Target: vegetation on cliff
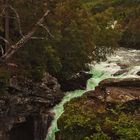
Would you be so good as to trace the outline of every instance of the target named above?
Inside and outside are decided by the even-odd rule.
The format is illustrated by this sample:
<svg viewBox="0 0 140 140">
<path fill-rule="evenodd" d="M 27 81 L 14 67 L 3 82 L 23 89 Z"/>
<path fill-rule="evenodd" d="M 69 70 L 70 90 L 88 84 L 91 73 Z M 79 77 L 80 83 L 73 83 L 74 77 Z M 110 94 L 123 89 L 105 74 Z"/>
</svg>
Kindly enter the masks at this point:
<svg viewBox="0 0 140 140">
<path fill-rule="evenodd" d="M 116 140 L 114 139 L 121 140 L 136 140 L 140 139 L 140 128 L 139 121 L 140 121 L 138 116 L 140 107 L 139 101 L 130 101 L 126 103 L 106 103 L 102 101 L 95 97 L 90 99 L 85 94 L 84 96 L 73 100 L 65 105 L 65 111 L 62 115 L 58 121 L 58 126 L 60 130 L 60 132 L 58 132 L 59 138 L 57 139 L 66 140 Z"/>
</svg>

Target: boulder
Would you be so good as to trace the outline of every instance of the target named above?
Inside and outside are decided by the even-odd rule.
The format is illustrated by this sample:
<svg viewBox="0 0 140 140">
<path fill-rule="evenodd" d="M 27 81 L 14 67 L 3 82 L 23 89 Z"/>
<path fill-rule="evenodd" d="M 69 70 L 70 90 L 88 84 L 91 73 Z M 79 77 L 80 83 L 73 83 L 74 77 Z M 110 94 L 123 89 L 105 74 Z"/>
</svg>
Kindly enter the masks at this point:
<svg viewBox="0 0 140 140">
<path fill-rule="evenodd" d="M 86 94 L 88 95 L 98 97 L 98 98 L 104 100 L 102 101 L 111 102 L 126 102 L 132 100 L 139 100 L 140 98 L 140 79 L 138 78 L 128 78 L 120 79 L 122 78 L 114 79 L 116 78 L 111 78 L 109 79 L 108 79 L 101 81 L 97 87 L 96 87 L 94 91 L 90 91 Z"/>
<path fill-rule="evenodd" d="M 119 63 L 117 63 L 118 67 L 119 65 L 121 69 L 127 69 L 129 66 L 125 64 Z"/>
<path fill-rule="evenodd" d="M 119 76 L 128 72 L 128 70 L 124 69 L 118 71 L 114 74 L 112 75 L 114 76 Z"/>
<path fill-rule="evenodd" d="M 87 80 L 91 78 L 92 76 L 93 75 L 86 72 L 81 72 L 73 76 L 69 79 L 62 81 L 60 81 L 62 90 L 65 91 L 73 91 L 79 89 L 85 89 L 87 84 Z"/>
</svg>

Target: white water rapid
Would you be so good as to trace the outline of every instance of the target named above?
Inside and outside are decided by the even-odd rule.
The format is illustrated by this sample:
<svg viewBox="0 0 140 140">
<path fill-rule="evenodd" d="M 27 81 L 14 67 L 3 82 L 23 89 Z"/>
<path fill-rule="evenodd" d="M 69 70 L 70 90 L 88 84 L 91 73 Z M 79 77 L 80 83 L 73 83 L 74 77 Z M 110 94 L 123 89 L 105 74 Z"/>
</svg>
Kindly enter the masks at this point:
<svg viewBox="0 0 140 140">
<path fill-rule="evenodd" d="M 67 102 L 71 100 L 73 98 L 81 96 L 87 91 L 92 90 L 97 86 L 99 82 L 105 79 L 109 78 L 113 78 L 116 76 L 112 76 L 117 72 L 121 70 L 124 73 L 116 77 L 116 78 L 119 77 L 120 78 L 133 77 L 137 78 L 138 77 L 140 78 L 137 74 L 140 70 L 140 50 L 132 50 L 120 49 L 116 51 L 114 55 L 108 57 L 107 60 L 107 61 L 99 63 L 94 64 L 96 63 L 90 65 L 90 73 L 93 74 L 92 78 L 88 80 L 86 90 L 77 90 L 72 92 L 68 92 L 60 103 L 54 107 L 51 111 L 51 112 L 55 114 L 54 119 L 50 127 L 47 135 L 46 140 L 55 140 L 55 132 L 59 131 L 57 127 L 57 121 L 61 115 L 64 111 L 63 105 Z"/>
</svg>

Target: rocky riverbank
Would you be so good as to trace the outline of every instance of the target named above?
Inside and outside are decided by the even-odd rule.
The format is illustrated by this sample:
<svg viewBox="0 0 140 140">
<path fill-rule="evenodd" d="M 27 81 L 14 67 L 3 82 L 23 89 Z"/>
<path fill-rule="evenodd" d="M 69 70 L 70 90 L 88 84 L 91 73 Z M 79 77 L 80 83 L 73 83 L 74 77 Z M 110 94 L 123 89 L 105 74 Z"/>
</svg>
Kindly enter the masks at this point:
<svg viewBox="0 0 140 140">
<path fill-rule="evenodd" d="M 92 74 L 90 74 L 87 72 L 82 71 L 78 73 L 70 78 L 66 80 L 62 80 L 58 82 L 62 85 L 61 86 L 62 90 L 65 91 L 72 91 L 80 89 L 86 89 L 87 80 L 91 78 L 92 76 Z"/>
<path fill-rule="evenodd" d="M 140 139 L 140 129 L 139 131 L 140 125 L 140 98 L 140 78 L 126 78 L 124 79 L 110 79 L 104 80 L 98 85 L 94 91 L 86 92 L 83 96 L 72 100 L 64 106 L 65 111 L 62 115 L 58 121 L 58 127 L 60 130 L 56 135 L 56 140 L 83 140 L 106 139 L 108 140 L 113 139 L 132 139 L 132 138 L 136 140 Z"/>
<path fill-rule="evenodd" d="M 1 90 L 1 92 L 0 99 L 0 140 L 44 140 L 46 136 L 49 127 L 53 118 L 53 114 L 49 113 L 50 109 L 54 106 L 60 102 L 63 97 L 63 94 L 61 90 L 60 91 L 60 86 L 55 78 L 50 75 L 46 73 L 44 77 L 40 82 L 36 82 L 36 83 L 29 79 L 17 76 L 13 76 L 10 80 L 10 85 L 6 87 L 5 88 L 5 92 L 3 95 Z M 3 83 L 1 81 L 1 89 L 3 88 L 2 87 Z"/>
</svg>

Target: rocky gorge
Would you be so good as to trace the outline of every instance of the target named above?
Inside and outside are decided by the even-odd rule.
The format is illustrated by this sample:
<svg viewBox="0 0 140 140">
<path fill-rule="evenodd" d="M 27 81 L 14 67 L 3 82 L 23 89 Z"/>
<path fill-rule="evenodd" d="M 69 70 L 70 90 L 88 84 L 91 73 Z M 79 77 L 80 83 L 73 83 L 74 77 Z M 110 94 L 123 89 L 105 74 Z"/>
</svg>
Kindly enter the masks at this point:
<svg viewBox="0 0 140 140">
<path fill-rule="evenodd" d="M 49 130 L 46 140 L 98 140 L 103 139 L 105 140 L 132 139 L 138 140 L 140 137 L 139 128 L 139 124 L 140 94 L 140 79 L 138 74 L 140 70 L 139 63 L 139 56 L 140 50 L 133 50 L 119 49 L 116 53 L 108 57 L 106 61 L 89 65 L 90 69 L 89 74 L 92 74 L 92 76 L 87 82 L 86 90 L 78 90 L 67 93 L 60 104 L 59 104 L 50 111 L 56 114 Z"/>
<path fill-rule="evenodd" d="M 0 140 L 91 140 L 99 137 L 100 138 L 109 140 L 112 139 L 120 139 L 120 135 L 126 139 L 134 137 L 136 140 L 140 138 L 139 129 L 140 115 L 140 89 L 139 66 L 139 51 L 131 50 L 126 51 L 124 50 L 119 51 L 119 55 L 113 55 L 105 62 L 101 62 L 90 66 L 90 72 L 86 73 L 81 72 L 63 85 L 63 88 L 68 90 L 67 86 L 74 91 L 63 93 L 61 87 L 56 78 L 47 73 L 45 73 L 41 81 L 34 81 L 31 79 L 18 75 L 14 75 L 10 78 L 8 86 L 4 87 L 5 94 L 1 91 L 0 100 Z M 125 56 L 127 61 L 125 63 L 121 63 Z M 4 84 L 1 80 L 0 81 L 1 90 Z M 123 130 L 121 126 L 126 126 Z M 74 90 L 79 88 L 83 90 Z M 122 133 L 118 131 L 122 130 Z M 131 133 L 125 133 L 126 131 Z M 86 90 L 84 89 L 86 85 Z"/>
</svg>

